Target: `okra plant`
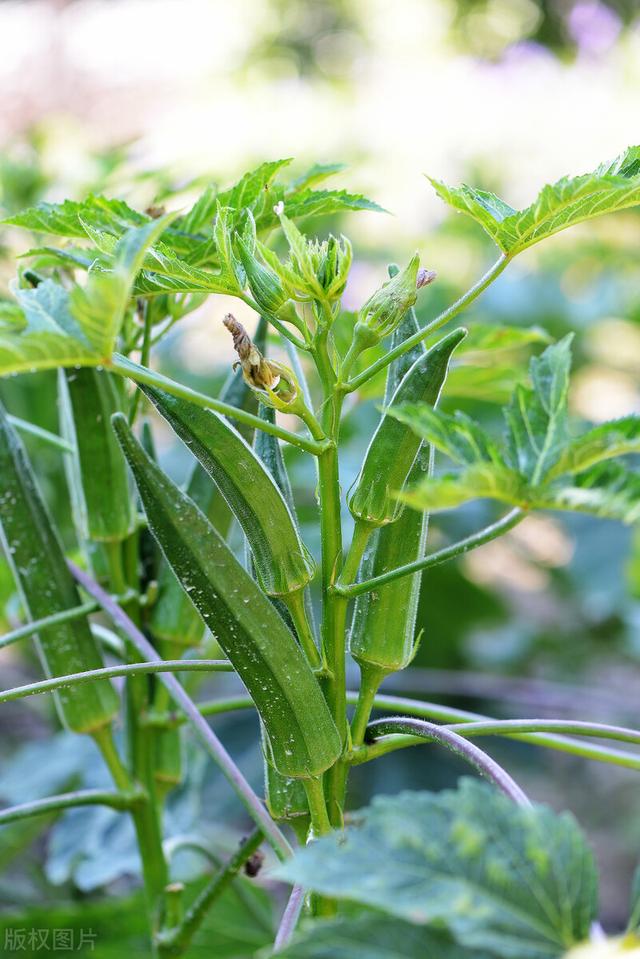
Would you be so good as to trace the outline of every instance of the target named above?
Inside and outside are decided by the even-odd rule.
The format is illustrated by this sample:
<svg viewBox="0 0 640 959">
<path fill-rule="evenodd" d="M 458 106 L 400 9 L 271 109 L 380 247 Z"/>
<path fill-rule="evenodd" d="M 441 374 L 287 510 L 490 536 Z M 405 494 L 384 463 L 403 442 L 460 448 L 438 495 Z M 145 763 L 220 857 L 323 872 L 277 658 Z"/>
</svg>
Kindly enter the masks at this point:
<svg viewBox="0 0 640 959">
<path fill-rule="evenodd" d="M 414 255 L 404 267 L 393 266 L 354 316 L 341 310 L 354 252 L 346 236 L 314 237 L 314 217 L 380 209 L 362 196 L 325 187 L 339 167 L 317 165 L 297 179 L 286 180 L 287 161 L 265 162 L 225 191 L 210 185 L 187 212 L 136 211 L 122 200 L 98 196 L 29 208 L 4 222 L 37 236 L 0 308 L 0 372 L 5 376 L 58 369 L 59 434 L 49 434 L 3 410 L 0 415 L 0 527 L 25 621 L 0 646 L 33 637 L 46 679 L 0 693 L 0 703 L 52 691 L 63 727 L 96 742 L 114 785 L 36 799 L 0 811 L 0 824 L 85 805 L 102 805 L 133 819 L 147 904 L 151 955 L 163 957 L 186 955 L 210 908 L 230 883 L 245 885 L 262 843 L 273 848 L 269 876 L 292 887 L 271 948 L 282 956 L 520 957 L 605 956 L 640 950 L 638 890 L 625 937 L 605 942 L 598 924 L 594 859 L 574 819 L 531 804 L 520 785 L 472 740 L 488 735 L 504 736 L 640 770 L 639 754 L 590 741 L 594 738 L 640 744 L 640 731 L 590 722 L 501 720 L 380 693 L 385 678 L 410 665 L 424 630 L 416 615 L 424 571 L 506 534 L 535 510 L 576 511 L 632 523 L 640 519 L 640 480 L 632 455 L 640 452 L 640 416 L 580 429 L 568 415 L 572 337 L 544 344 L 503 406 L 503 434 L 496 435 L 446 401 L 449 377 L 463 376 L 469 357 L 496 346 L 517 349 L 546 339 L 538 330 L 452 325 L 521 252 L 576 223 L 640 204 L 640 146 L 591 172 L 546 186 L 531 205 L 519 211 L 487 191 L 432 182 L 441 199 L 479 224 L 499 247 L 498 259 L 472 288 L 424 325 L 413 309 L 419 296 L 427 303 L 435 274 Z M 185 776 L 183 725 L 187 724 L 255 824 L 232 857 L 194 894 L 175 881 L 165 830 L 165 809 Z M 355 818 L 349 814 L 349 772 L 394 750 L 428 742 L 454 751 L 488 782 L 465 780 L 457 791 L 380 798 Z M 210 297 L 238 355 L 219 397 L 201 393 L 156 371 L 153 352 L 166 333 Z M 19 434 L 35 432 L 59 450 L 74 519 L 75 541 L 66 552 Z M 256 710 L 264 759 L 264 793 L 255 792 L 204 717 L 227 709 Z M 496 521 L 436 550 L 428 547 L 429 516 L 476 499 L 495 501 Z M 374 403 L 380 416 L 355 479 L 347 490 L 340 455 L 344 403 Z M 305 545 L 287 469 L 286 446 L 315 463 L 319 556 Z M 192 468 L 182 489 L 159 464 L 153 439 L 162 419 L 191 454 Z M 237 672 L 247 696 L 199 704 L 189 673 Z M 255 333 L 215 306 L 217 296 L 235 297 L 255 312 Z"/>
</svg>

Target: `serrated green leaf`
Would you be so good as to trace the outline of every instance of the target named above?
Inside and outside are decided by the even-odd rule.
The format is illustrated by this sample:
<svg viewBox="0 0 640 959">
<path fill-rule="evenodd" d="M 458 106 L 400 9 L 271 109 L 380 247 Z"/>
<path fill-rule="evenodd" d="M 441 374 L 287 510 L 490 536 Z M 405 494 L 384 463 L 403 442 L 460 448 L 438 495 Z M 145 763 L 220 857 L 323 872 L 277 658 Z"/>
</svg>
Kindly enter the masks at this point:
<svg viewBox="0 0 640 959">
<path fill-rule="evenodd" d="M 524 384 L 527 378 L 526 369 L 518 365 L 496 363 L 490 366 L 487 358 L 487 365 L 466 365 L 464 361 L 451 369 L 447 381 L 447 397 L 476 400 L 505 406 L 511 400 L 517 387 Z"/>
<path fill-rule="evenodd" d="M 2 224 L 18 226 L 37 232 L 66 237 L 86 238 L 86 230 L 83 221 L 96 229 L 118 234 L 132 227 L 144 226 L 151 218 L 132 209 L 123 200 L 111 199 L 101 196 L 90 195 L 83 202 L 67 200 L 60 204 L 41 203 L 3 220 Z"/>
<path fill-rule="evenodd" d="M 593 857 L 574 819 L 566 814 L 559 816 L 546 807 L 520 808 L 488 785 L 465 779 L 458 790 L 439 793 L 404 793 L 396 797 L 381 797 L 359 815 L 359 825 L 311 843 L 278 869 L 276 875 L 325 895 L 359 902 L 413 923 L 446 928 L 460 945 L 507 959 L 556 959 L 561 952 L 586 939 L 595 914 L 597 878 Z"/>
<path fill-rule="evenodd" d="M 292 181 L 288 193 L 295 193 L 315 186 L 345 169 L 347 165 L 339 163 L 318 163 L 314 164 L 304 173 Z"/>
<path fill-rule="evenodd" d="M 105 359 L 109 359 L 122 324 L 135 279 L 143 264 L 148 249 L 159 237 L 174 218 L 175 214 L 170 214 L 127 231 L 116 244 L 113 251 L 113 265 L 110 271 L 91 271 L 84 287 L 75 286 L 69 296 L 69 311 L 77 320 L 84 334 Z"/>
<path fill-rule="evenodd" d="M 640 473 L 633 472 L 614 462 L 605 462 L 596 465 L 573 478 L 557 480 L 535 491 L 532 505 L 537 508 L 583 512 L 604 518 L 614 519 L 629 524 L 640 521 Z"/>
<path fill-rule="evenodd" d="M 440 181 L 429 178 L 439 196 L 453 208 L 474 218 L 485 230 L 504 253 L 513 256 L 543 239 L 575 224 L 603 214 L 625 209 L 640 204 L 640 146 L 632 146 L 611 162 L 603 163 L 590 173 L 573 177 L 567 176 L 543 188 L 534 202 L 527 207 L 516 211 L 493 193 L 476 189 L 465 184 L 458 188 L 450 187 Z"/>
<path fill-rule="evenodd" d="M 494 955 L 485 951 L 469 950 L 458 944 L 445 932 L 417 926 L 371 912 L 352 918 L 343 918 L 320 922 L 307 922 L 289 945 L 276 954 L 281 959 L 365 959 L 495 959 Z M 267 959 L 267 953 L 260 955 Z"/>
<path fill-rule="evenodd" d="M 463 470 L 459 473 L 439 475 L 424 481 L 412 489 L 399 492 L 396 497 L 415 509 L 435 512 L 453 508 L 476 499 L 487 498 L 526 509 L 537 506 L 530 491 L 522 479 L 513 471 L 503 466 L 489 462 L 480 462 Z"/>
<path fill-rule="evenodd" d="M 387 212 L 384 208 L 360 194 L 351 193 L 345 190 L 315 190 L 307 189 L 285 199 L 285 210 L 287 217 L 291 220 L 314 216 L 323 216 L 352 211 L 358 211 Z"/>
<path fill-rule="evenodd" d="M 640 416 L 629 416 L 620 419 L 603 423 L 579 437 L 570 441 L 563 450 L 549 475 L 574 474 L 580 472 L 600 462 L 626 454 L 640 452 Z"/>
<path fill-rule="evenodd" d="M 222 207 L 230 207 L 239 212 L 246 208 L 255 211 L 268 205 L 270 188 L 278 173 L 292 162 L 292 157 L 273 161 L 267 161 L 243 175 L 239 181 L 232 187 L 218 194 L 218 201 Z"/>
<path fill-rule="evenodd" d="M 497 353 L 517 351 L 538 344 L 548 344 L 552 341 L 549 332 L 538 326 L 525 327 L 491 324 L 474 323 L 469 329 L 467 337 L 457 354 L 458 360 L 464 359 L 466 363 L 475 363 L 492 362 Z"/>
<path fill-rule="evenodd" d="M 171 219 L 171 215 L 126 232 L 115 245 L 111 270 L 91 270 L 84 286 L 75 286 L 69 291 L 49 279 L 33 289 L 15 289 L 18 306 L 24 314 L 25 322 L 21 329 L 0 331 L 0 375 L 72 365 L 91 366 L 103 364 L 109 360 L 129 302 L 135 277 L 141 266 L 148 246 L 162 233 Z"/>
<path fill-rule="evenodd" d="M 203 193 L 194 204 L 187 214 L 182 217 L 179 222 L 179 227 L 188 233 L 198 233 L 205 227 L 212 225 L 215 214 L 218 190 L 214 184 L 208 184 Z"/>
</svg>

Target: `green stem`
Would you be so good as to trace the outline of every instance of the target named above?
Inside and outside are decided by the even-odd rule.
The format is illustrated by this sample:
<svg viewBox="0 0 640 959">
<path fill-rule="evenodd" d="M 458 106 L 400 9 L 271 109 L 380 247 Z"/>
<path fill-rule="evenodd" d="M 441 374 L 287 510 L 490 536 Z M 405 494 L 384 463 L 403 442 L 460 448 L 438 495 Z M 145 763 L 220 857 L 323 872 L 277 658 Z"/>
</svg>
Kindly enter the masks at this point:
<svg viewBox="0 0 640 959">
<path fill-rule="evenodd" d="M 128 593 L 129 587 L 126 576 L 123 560 L 121 540 L 109 541 L 105 543 L 105 550 L 109 565 L 109 575 L 111 588 L 117 594 L 122 596 Z"/>
<path fill-rule="evenodd" d="M 365 733 L 375 701 L 378 689 L 386 674 L 384 669 L 362 662 L 360 666 L 361 680 L 356 707 L 351 726 L 351 735 L 353 747 L 359 747 L 364 741 Z"/>
<path fill-rule="evenodd" d="M 345 584 L 344 577 L 334 586 L 335 592 L 350 598 L 369 592 L 397 579 L 445 562 L 480 546 L 504 534 L 521 522 L 527 515 L 522 509 L 516 508 L 498 521 L 460 541 L 420 559 L 365 581 L 358 583 Z"/>
<path fill-rule="evenodd" d="M 144 784 L 146 801 L 135 806 L 132 810 L 133 820 L 140 854 L 152 936 L 157 935 L 162 917 L 164 892 L 168 879 L 167 867 L 162 848 L 162 836 L 154 802 L 153 785 L 148 776 L 140 776 Z M 115 784 L 120 790 L 131 789 L 131 780 L 128 772 L 125 768 L 115 747 L 111 727 L 104 727 L 94 733 L 94 738 L 110 771 Z"/>
<path fill-rule="evenodd" d="M 140 360 L 142 366 L 148 367 L 151 347 L 151 334 L 152 330 L 151 319 L 151 311 L 149 302 L 143 302 L 142 309 L 144 313 L 144 329 Z M 129 425 L 132 426 L 135 421 L 139 406 L 141 397 L 141 392 L 139 389 L 134 392 L 131 402 L 128 419 Z"/>
<path fill-rule="evenodd" d="M 355 377 L 344 387 L 349 393 L 357 389 L 396 359 L 409 351 L 448 322 L 475 300 L 503 271 L 510 261 L 506 254 L 502 254 L 478 282 L 430 323 L 405 340 Z"/>
<path fill-rule="evenodd" d="M 93 805 L 101 805 L 121 811 L 127 811 L 132 809 L 144 799 L 143 791 L 117 792 L 111 792 L 104 790 L 88 789 L 75 791 L 20 804 L 0 811 L 0 826 L 34 816 L 46 814 L 80 806 Z"/>
<path fill-rule="evenodd" d="M 163 375 L 135 363 L 127 358 L 116 353 L 112 357 L 109 366 L 112 372 L 140 383 L 151 385 L 203 408 L 215 411 L 248 426 L 271 434 L 313 455 L 319 455 L 327 444 L 300 436 L 277 425 L 270 423 L 251 413 L 198 392 L 178 383 Z"/>
<path fill-rule="evenodd" d="M 201 925 L 209 909 L 213 903 L 231 883 L 244 864 L 259 847 L 264 838 L 262 832 L 257 828 L 249 837 L 242 842 L 239 848 L 219 873 L 215 875 L 199 895 L 186 914 L 183 921 L 177 928 L 161 932 L 157 939 L 159 954 L 164 957 L 176 957 L 182 955 L 187 949 L 193 937 Z"/>
<path fill-rule="evenodd" d="M 329 819 L 322 781 L 320 778 L 304 779 L 303 782 L 309 807 L 313 832 L 316 837 L 327 834 L 333 830 Z"/>
<path fill-rule="evenodd" d="M 305 606 L 303 590 L 299 590 L 281 597 L 291 615 L 298 638 L 309 663 L 313 669 L 321 669 L 323 665 L 308 618 Z"/>
<path fill-rule="evenodd" d="M 147 662 L 115 665 L 40 681 L 13 688 L 0 692 L 0 704 L 59 689 L 89 683 L 99 679 L 108 679 L 124 676 L 138 676 L 154 673 L 166 673 L 196 671 L 203 672 L 222 671 L 226 672 L 233 671 L 233 667 L 227 661 L 209 660 L 184 660 L 166 661 L 159 660 Z"/>
<path fill-rule="evenodd" d="M 47 628 L 53 626 L 82 617 L 96 611 L 99 607 L 95 602 L 91 601 L 28 623 L 9 632 L 0 637 L 0 649 Z"/>
<path fill-rule="evenodd" d="M 36 437 L 51 446 L 61 451 L 71 453 L 75 452 L 75 447 L 58 435 L 27 421 L 8 413 L 7 418 L 12 425 L 20 431 Z"/>
</svg>

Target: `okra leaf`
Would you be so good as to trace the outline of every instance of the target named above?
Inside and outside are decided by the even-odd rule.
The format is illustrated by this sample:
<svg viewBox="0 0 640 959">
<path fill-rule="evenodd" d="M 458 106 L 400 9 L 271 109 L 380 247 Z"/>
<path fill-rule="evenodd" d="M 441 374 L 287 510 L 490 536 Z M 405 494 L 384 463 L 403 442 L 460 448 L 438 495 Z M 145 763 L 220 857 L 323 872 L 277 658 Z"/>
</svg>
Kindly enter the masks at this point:
<svg viewBox="0 0 640 959">
<path fill-rule="evenodd" d="M 300 192 L 290 197 L 285 198 L 285 210 L 287 217 L 291 220 L 295 220 L 313 216 L 322 216 L 361 210 L 376 212 L 386 212 L 381 206 L 362 195 L 351 193 L 345 190 L 314 190 L 308 189 Z M 274 215 L 274 225 L 276 220 Z"/>
<path fill-rule="evenodd" d="M 289 192 L 294 193 L 316 186 L 320 183 L 342 171 L 346 168 L 346 164 L 339 163 L 317 163 L 312 165 L 309 169 L 292 181 Z"/>
<path fill-rule="evenodd" d="M 571 361 L 571 347 L 572 333 L 557 343 L 549 347 L 538 357 L 531 358 L 530 371 L 533 388 L 518 387 L 511 402 L 504 412 L 506 423 L 506 458 L 509 465 L 535 484 L 549 472 L 566 444 L 568 437 L 567 402 Z"/>
<path fill-rule="evenodd" d="M 543 188 L 532 204 L 520 210 L 514 209 L 494 194 L 465 185 L 455 188 L 431 178 L 431 182 L 439 196 L 453 208 L 470 216 L 478 222 L 505 254 L 513 256 L 543 239 L 575 224 L 603 214 L 625 209 L 640 204 L 640 146 L 632 146 L 612 161 L 603 163 L 590 173 L 573 177 L 567 176 Z"/>
<path fill-rule="evenodd" d="M 343 918 L 319 922 L 307 922 L 300 930 L 291 943 L 277 953 L 279 959 L 346 959 L 415 959 L 495 959 L 495 954 L 484 951 L 470 950 L 457 943 L 446 932 L 413 925 L 407 922 L 370 912 L 351 918 Z"/>
<path fill-rule="evenodd" d="M 512 353 L 540 344 L 548 345 L 551 341 L 551 337 L 547 331 L 538 326 L 524 327 L 505 325 L 474 323 L 469 329 L 466 339 L 462 342 L 456 356 L 458 362 L 462 361 L 482 365 L 486 363 L 493 364 L 497 353 Z"/>
<path fill-rule="evenodd" d="M 367 905 L 414 924 L 446 930 L 462 947 L 505 959 L 556 959 L 563 951 L 586 939 L 596 911 L 597 879 L 593 856 L 575 820 L 568 814 L 558 815 L 544 806 L 520 807 L 486 784 L 464 779 L 457 790 L 438 793 L 404 793 L 394 797 L 380 797 L 358 815 L 358 825 L 310 844 L 275 871 L 277 876 L 322 894 Z"/>
<path fill-rule="evenodd" d="M 405 403 L 395 409 L 389 409 L 390 415 L 408 425 L 424 439 L 455 462 L 464 465 L 474 465 L 484 461 L 501 464 L 502 457 L 498 447 L 488 434 L 472 419 L 460 410 L 453 415 L 447 414 L 424 403 L 416 404 Z"/>
<path fill-rule="evenodd" d="M 166 559 L 207 625 L 231 661 L 255 703 L 268 735 L 270 759 L 281 774 L 295 778 L 317 776 L 334 763 L 341 751 L 341 740 L 319 684 L 297 643 L 270 601 L 251 578 L 201 511 L 162 471 L 147 455 L 130 430 L 123 414 L 116 414 L 112 421 L 137 485 L 151 532 L 162 549 Z"/>
<path fill-rule="evenodd" d="M 67 200 L 60 204 L 54 204 L 43 202 L 1 221 L 3 225 L 11 225 L 25 228 L 35 232 L 66 237 L 86 238 L 85 221 L 97 229 L 118 235 L 132 227 L 144 226 L 150 221 L 150 217 L 133 210 L 122 200 L 93 195 L 89 195 L 83 202 Z"/>
<path fill-rule="evenodd" d="M 640 416 L 630 416 L 604 423 L 572 440 L 565 446 L 552 470 L 550 475 L 574 474 L 582 471 L 598 463 L 624 454 L 640 452 Z"/>
<path fill-rule="evenodd" d="M 567 399 L 570 367 L 570 336 L 547 348 L 541 356 L 533 358 L 530 365 L 531 388 L 519 386 L 505 411 L 506 431 L 502 449 L 476 422 L 458 411 L 453 417 L 423 404 L 405 404 L 389 411 L 392 416 L 409 425 L 422 438 L 463 467 L 460 472 L 441 475 L 428 479 L 412 489 L 396 491 L 397 498 L 418 509 L 441 510 L 448 509 L 474 499 L 486 497 L 525 509 L 544 509 L 577 511 L 631 523 L 639 518 L 640 475 L 618 463 L 604 462 L 614 457 L 640 451 L 640 418 L 632 416 L 598 427 L 573 440 L 568 435 Z"/>
<path fill-rule="evenodd" d="M 457 473 L 438 475 L 428 479 L 412 489 L 405 490 L 398 494 L 399 499 L 415 509 L 436 512 L 453 508 L 476 499 L 486 498 L 527 509 L 542 505 L 534 501 L 532 493 L 518 474 L 504 466 L 489 462 L 480 462 Z M 544 508 L 569 508 L 548 506 Z"/>
<path fill-rule="evenodd" d="M 115 245 L 111 269 L 91 270 L 84 286 L 75 285 L 70 291 L 50 280 L 45 280 L 33 289 L 15 289 L 16 300 L 24 315 L 24 323 L 21 328 L 0 331 L 0 375 L 63 366 L 95 366 L 108 362 L 127 309 L 135 278 L 142 265 L 147 249 L 167 227 L 171 215 L 128 230 Z"/>
</svg>

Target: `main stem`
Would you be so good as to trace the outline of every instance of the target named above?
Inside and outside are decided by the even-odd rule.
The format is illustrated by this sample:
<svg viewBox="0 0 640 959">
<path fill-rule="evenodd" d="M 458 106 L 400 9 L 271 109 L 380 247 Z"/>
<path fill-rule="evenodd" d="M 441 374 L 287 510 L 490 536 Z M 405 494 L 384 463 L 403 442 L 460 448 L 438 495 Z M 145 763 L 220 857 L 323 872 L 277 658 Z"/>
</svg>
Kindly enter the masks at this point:
<svg viewBox="0 0 640 959">
<path fill-rule="evenodd" d="M 332 588 L 340 570 L 342 554 L 342 538 L 339 473 L 337 445 L 339 436 L 341 397 L 335 390 L 336 377 L 328 351 L 328 330 L 320 330 L 316 338 L 314 356 L 323 389 L 322 428 L 331 443 L 318 458 L 318 480 L 322 553 L 321 569 L 323 602 L 322 631 L 323 654 L 329 670 L 325 688 L 327 701 L 345 748 L 348 743 L 346 704 L 345 626 L 347 600 L 333 592 Z M 337 828 L 342 824 L 342 808 L 340 783 L 335 767 L 326 773 L 326 792 L 330 823 Z"/>
</svg>

